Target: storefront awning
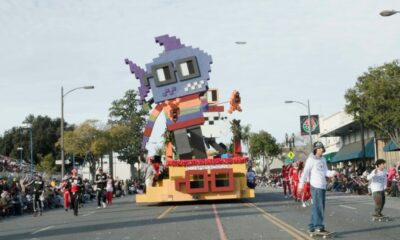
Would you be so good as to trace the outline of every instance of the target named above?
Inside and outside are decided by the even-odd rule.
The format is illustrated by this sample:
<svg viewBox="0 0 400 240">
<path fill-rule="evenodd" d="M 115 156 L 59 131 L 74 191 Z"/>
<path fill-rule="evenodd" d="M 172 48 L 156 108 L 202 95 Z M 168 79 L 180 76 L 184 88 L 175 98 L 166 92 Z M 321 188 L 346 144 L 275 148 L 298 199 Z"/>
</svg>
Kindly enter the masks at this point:
<svg viewBox="0 0 400 240">
<path fill-rule="evenodd" d="M 329 152 L 331 153 L 327 153 L 323 155 L 325 159 L 326 159 L 328 163 L 332 161 L 333 157 L 338 153 L 336 152 Z"/>
<path fill-rule="evenodd" d="M 331 163 L 344 161 L 349 160 L 353 160 L 362 158 L 363 156 L 361 144 L 361 141 L 353 143 L 352 143 L 342 147 L 332 159 Z M 365 141 L 365 157 L 368 158 L 373 158 L 375 155 L 374 146 L 374 142 L 373 138 L 370 139 Z"/>
<path fill-rule="evenodd" d="M 391 140 L 384 146 L 383 150 L 386 152 L 393 151 L 398 151 L 400 150 L 400 146 L 399 148 L 396 143 Z"/>
</svg>

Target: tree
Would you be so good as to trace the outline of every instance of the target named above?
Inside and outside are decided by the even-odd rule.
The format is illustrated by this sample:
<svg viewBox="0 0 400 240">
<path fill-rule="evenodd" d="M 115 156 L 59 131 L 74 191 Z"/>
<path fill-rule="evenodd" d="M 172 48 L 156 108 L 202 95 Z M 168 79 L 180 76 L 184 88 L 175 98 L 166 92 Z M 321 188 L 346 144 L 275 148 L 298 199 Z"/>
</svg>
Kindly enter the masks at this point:
<svg viewBox="0 0 400 240">
<path fill-rule="evenodd" d="M 22 123 L 29 124 L 32 128 L 33 158 L 35 164 L 39 164 L 43 160 L 41 156 L 45 156 L 51 153 L 53 156 L 60 157 L 60 149 L 55 144 L 60 136 L 60 118 L 52 119 L 47 116 L 40 116 L 28 115 Z M 0 137 L 0 154 L 18 159 L 21 158 L 20 153 L 17 148 L 21 146 L 23 150 L 22 157 L 30 162 L 30 131 L 17 126 L 9 130 L 5 131 L 3 137 Z M 67 131 L 74 128 L 65 123 Z"/>
<path fill-rule="evenodd" d="M 70 154 L 74 156 L 79 156 L 84 157 L 89 165 L 89 170 L 92 176 L 92 179 L 94 179 L 96 167 L 97 160 L 105 153 L 107 149 L 106 144 L 103 139 L 104 135 L 103 130 L 99 128 L 97 120 L 87 120 L 73 130 L 65 132 L 64 137 L 64 146 L 65 152 Z"/>
<path fill-rule="evenodd" d="M 244 126 L 243 126 L 241 130 L 241 134 L 243 145 L 245 145 L 248 152 L 249 152 L 249 144 L 251 132 L 250 129 L 250 125 L 248 124 Z"/>
<path fill-rule="evenodd" d="M 55 172 L 56 168 L 54 158 L 52 153 L 50 153 L 43 157 L 41 156 L 38 157 L 41 159 L 40 164 L 38 164 L 37 169 L 38 171 L 48 173 L 46 174 L 51 175 Z"/>
<path fill-rule="evenodd" d="M 143 131 L 145 122 L 145 118 L 148 114 L 148 111 L 139 106 L 138 101 L 136 98 L 137 94 L 135 90 L 128 90 L 125 94 L 124 98 L 113 101 L 110 109 L 109 118 L 109 124 L 113 127 L 115 127 L 114 131 L 113 138 L 117 139 L 113 147 L 116 152 L 118 152 L 118 158 L 132 165 L 136 162 L 138 162 L 139 157 L 142 155 L 141 144 L 143 137 Z"/>
<path fill-rule="evenodd" d="M 371 129 L 376 130 L 390 137 L 391 140 L 400 146 L 400 137 L 399 133 L 400 127 L 400 68 L 399 61 L 397 60 L 377 67 L 370 67 L 367 72 L 359 77 L 354 87 L 347 90 L 345 94 L 345 98 L 346 102 L 345 111 L 350 114 L 353 115 L 354 119 L 359 121 L 363 124 Z"/>
<path fill-rule="evenodd" d="M 281 148 L 276 142 L 276 140 L 272 135 L 265 131 L 261 131 L 258 133 L 254 133 L 250 135 L 249 142 L 249 147 L 250 145 L 249 151 L 251 155 L 255 158 L 262 158 L 263 162 L 263 170 L 262 174 L 264 175 L 266 171 L 269 175 L 269 166 L 272 164 L 274 157 L 278 156 L 281 152 Z"/>
</svg>

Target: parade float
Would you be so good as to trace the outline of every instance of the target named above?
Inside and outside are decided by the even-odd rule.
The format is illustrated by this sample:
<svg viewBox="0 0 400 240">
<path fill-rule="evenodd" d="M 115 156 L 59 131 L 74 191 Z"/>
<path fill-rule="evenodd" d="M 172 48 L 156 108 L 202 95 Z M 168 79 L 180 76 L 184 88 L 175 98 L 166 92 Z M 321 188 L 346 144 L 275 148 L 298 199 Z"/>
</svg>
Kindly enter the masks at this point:
<svg viewBox="0 0 400 240">
<path fill-rule="evenodd" d="M 227 117 L 223 114 L 224 106 L 219 104 L 217 89 L 210 89 L 209 85 L 212 57 L 202 50 L 183 45 L 179 39 L 173 36 L 164 35 L 155 38 L 156 42 L 164 47 L 164 51 L 143 69 L 128 59 L 125 60 L 131 71 L 140 82 L 138 93 L 141 103 L 150 105 L 152 109 L 144 129 L 143 136 L 142 149 L 145 149 L 151 135 L 154 123 L 162 111 L 166 120 L 166 141 L 165 145 L 166 165 L 168 172 L 166 176 L 154 182 L 153 186 L 146 188 L 146 193 L 137 195 L 136 203 L 166 202 L 249 198 L 254 197 L 254 190 L 247 187 L 246 177 L 248 162 L 248 158 L 242 156 L 240 134 L 235 134 L 240 127 L 240 120 L 232 120 L 233 140 L 233 151 L 229 152 L 225 145 L 216 141 L 220 135 L 226 134 L 217 123 L 227 121 Z M 239 91 L 233 91 L 230 98 L 228 113 L 241 110 L 240 104 L 241 100 Z M 211 148 L 216 152 L 211 158 L 207 153 Z"/>
</svg>

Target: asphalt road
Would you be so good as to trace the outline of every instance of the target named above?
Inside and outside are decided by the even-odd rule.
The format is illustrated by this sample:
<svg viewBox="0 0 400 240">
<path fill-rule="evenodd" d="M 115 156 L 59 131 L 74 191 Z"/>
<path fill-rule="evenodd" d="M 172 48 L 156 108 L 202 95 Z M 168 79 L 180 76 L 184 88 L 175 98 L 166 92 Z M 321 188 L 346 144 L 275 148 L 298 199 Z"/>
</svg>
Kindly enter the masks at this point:
<svg viewBox="0 0 400 240">
<path fill-rule="evenodd" d="M 137 240 L 170 239 L 208 240 L 259 239 L 311 239 L 306 233 L 310 212 L 309 208 L 303 208 L 297 203 L 291 200 L 284 199 L 280 189 L 257 189 L 256 198 L 242 201 L 224 201 L 147 205 L 137 205 L 134 201 L 134 195 L 119 199 L 114 199 L 114 204 L 104 209 L 97 209 L 94 203 L 87 204 L 80 211 L 78 217 L 73 216 L 72 211 L 66 212 L 61 209 L 44 212 L 43 216 L 34 218 L 30 215 L 0 219 L 0 239 L 14 240 L 23 239 L 77 239 L 81 240 L 88 239 L 94 240 L 109 239 Z M 325 214 L 325 223 L 328 230 L 336 232 L 335 238 L 342 239 L 400 239 L 400 198 L 388 198 L 384 213 L 393 219 L 389 222 L 372 222 L 370 217 L 373 209 L 373 202 L 371 196 L 361 196 L 338 193 L 329 193 L 327 197 L 327 208 Z"/>
</svg>

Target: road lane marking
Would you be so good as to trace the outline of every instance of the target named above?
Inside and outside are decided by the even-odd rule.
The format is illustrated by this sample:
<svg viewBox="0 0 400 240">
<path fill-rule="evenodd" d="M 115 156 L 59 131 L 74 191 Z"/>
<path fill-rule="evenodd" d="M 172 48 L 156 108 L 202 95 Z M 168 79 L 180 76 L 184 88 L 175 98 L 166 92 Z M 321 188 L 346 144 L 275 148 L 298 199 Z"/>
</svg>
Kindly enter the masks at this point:
<svg viewBox="0 0 400 240">
<path fill-rule="evenodd" d="M 227 240 L 226 234 L 225 233 L 219 216 L 215 205 L 216 204 L 212 204 L 212 206 L 215 217 L 216 222 L 220 237 L 221 240 Z"/>
<path fill-rule="evenodd" d="M 81 216 L 85 217 L 95 213 L 95 211 L 91 211 L 93 212 L 90 212 Z"/>
<path fill-rule="evenodd" d="M 314 239 L 310 237 L 306 234 L 292 226 L 278 218 L 269 213 L 252 203 L 245 203 L 243 204 L 249 207 L 253 207 L 255 208 L 262 213 L 264 218 L 266 219 L 270 222 L 274 224 L 288 233 L 296 239 L 303 239 L 310 240 Z"/>
<path fill-rule="evenodd" d="M 168 213 L 177 208 L 177 206 L 170 206 L 169 208 L 165 210 L 162 214 L 157 217 L 157 219 L 161 219 L 165 217 Z"/>
<path fill-rule="evenodd" d="M 350 209 L 355 210 L 356 210 L 356 208 L 345 205 L 338 205 L 341 207 Z"/>
<path fill-rule="evenodd" d="M 53 228 L 55 226 L 49 226 L 44 228 L 43 228 L 33 232 L 30 234 L 33 235 L 43 231 Z"/>
</svg>

